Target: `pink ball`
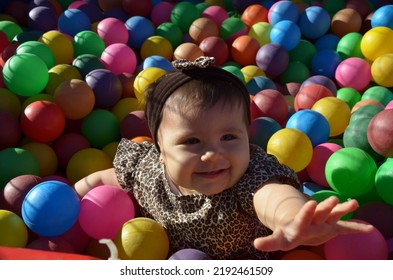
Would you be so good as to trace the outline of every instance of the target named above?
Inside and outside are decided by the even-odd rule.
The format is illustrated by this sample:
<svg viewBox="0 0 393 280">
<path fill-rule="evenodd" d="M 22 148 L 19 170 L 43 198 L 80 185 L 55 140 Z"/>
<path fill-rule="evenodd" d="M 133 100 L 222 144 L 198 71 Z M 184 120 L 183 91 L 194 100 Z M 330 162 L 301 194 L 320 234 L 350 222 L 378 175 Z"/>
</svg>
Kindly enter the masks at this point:
<svg viewBox="0 0 393 280">
<path fill-rule="evenodd" d="M 201 17 L 203 17 L 208 18 L 214 21 L 218 27 L 220 27 L 223 21 L 229 17 L 228 13 L 227 12 L 223 7 L 217 5 L 213 5 L 208 7 L 202 12 Z"/>
<path fill-rule="evenodd" d="M 91 190 L 81 198 L 80 212 L 78 220 L 83 230 L 91 237 L 98 240 L 104 238 L 114 239 L 116 235 L 126 221 L 134 218 L 135 214 L 135 209 L 131 198 L 126 192 L 119 188 L 108 185 L 101 185 Z"/>
<path fill-rule="evenodd" d="M 116 18 L 109 17 L 102 20 L 98 23 L 97 28 L 97 33 L 103 40 L 106 46 L 108 46 L 115 43 L 120 43 L 127 44 L 129 36 L 128 31 L 124 23 L 120 20 Z"/>
<path fill-rule="evenodd" d="M 393 100 L 391 101 L 385 106 L 385 110 L 392 109 L 393 109 Z"/>
<path fill-rule="evenodd" d="M 351 57 L 346 59 L 339 63 L 336 69 L 335 74 L 335 78 L 337 82 L 340 87 L 349 87 L 354 89 L 358 91 L 362 91 L 364 89 L 368 86 L 370 82 L 372 77 L 370 64 L 364 59 L 357 57 Z"/>
<path fill-rule="evenodd" d="M 329 157 L 336 151 L 342 148 L 340 145 L 333 143 L 326 142 L 328 143 L 323 143 L 318 145 L 314 147 L 311 161 L 306 168 L 307 173 L 310 178 L 317 184 L 321 186 L 329 188 L 330 187 L 326 179 L 325 174 L 325 169 L 326 163 Z"/>
<path fill-rule="evenodd" d="M 331 239 L 324 244 L 324 248 L 325 258 L 328 260 L 388 260 L 388 247 L 387 243 L 385 239 L 379 230 L 375 228 L 371 233 L 363 234 L 357 234 L 339 235 Z M 366 223 L 367 222 L 355 219 L 351 219 L 354 221 Z"/>
<path fill-rule="evenodd" d="M 150 18 L 152 22 L 155 26 L 159 26 L 161 24 L 165 22 L 170 22 L 170 15 L 174 5 L 173 3 L 167 2 L 163 1 L 165 2 L 160 2 L 153 6 L 153 7 L 150 14 Z"/>
<path fill-rule="evenodd" d="M 123 43 L 115 43 L 106 47 L 101 55 L 101 59 L 107 69 L 113 72 L 114 74 L 119 75 L 123 73 L 132 73 L 136 70 L 137 59 L 135 54 L 133 50 L 127 45 Z"/>
</svg>

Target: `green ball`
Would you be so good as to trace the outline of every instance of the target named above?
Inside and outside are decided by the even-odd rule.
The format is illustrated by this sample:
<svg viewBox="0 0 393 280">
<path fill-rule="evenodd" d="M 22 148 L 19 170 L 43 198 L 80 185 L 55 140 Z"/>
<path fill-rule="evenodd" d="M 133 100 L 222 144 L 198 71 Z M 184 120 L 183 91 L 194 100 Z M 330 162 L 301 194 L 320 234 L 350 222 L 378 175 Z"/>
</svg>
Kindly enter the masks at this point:
<svg viewBox="0 0 393 280">
<path fill-rule="evenodd" d="M 189 28 L 194 21 L 199 18 L 201 14 L 197 7 L 193 4 L 194 3 L 184 1 L 182 2 L 178 2 L 173 8 L 170 15 L 171 22 L 172 22 L 178 25 L 183 33 L 188 33 L 189 29 Z"/>
<path fill-rule="evenodd" d="M 95 32 L 89 30 L 85 30 L 78 33 L 73 37 L 72 42 L 74 49 L 74 57 L 76 57 L 83 54 L 91 54 L 100 57 L 105 48 L 106 47 L 103 39 Z"/>
<path fill-rule="evenodd" d="M 345 147 L 338 150 L 331 155 L 327 161 L 325 167 L 325 175 L 327 181 L 333 190 L 345 196 L 352 198 L 365 194 L 373 188 L 374 184 L 375 175 L 377 171 L 377 166 L 373 158 L 366 152 L 361 149 L 354 147 Z"/>
<path fill-rule="evenodd" d="M 29 151 L 21 148 L 11 147 L 12 148 L 7 148 L 0 151 L 0 190 L 12 179 L 20 175 L 29 174 L 39 176 L 39 166 L 38 161 L 33 154 Z"/>
<path fill-rule="evenodd" d="M 339 41 L 336 48 L 337 53 L 339 54 L 342 60 L 352 57 L 355 57 L 364 58 L 364 56 L 362 52 L 360 47 L 360 43 L 363 37 L 360 33 L 354 32 L 350 32 L 342 37 Z"/>
<path fill-rule="evenodd" d="M 361 100 L 361 94 L 356 90 L 350 87 L 342 87 L 344 88 L 339 88 L 336 93 L 336 96 L 337 98 L 342 100 L 343 101 L 352 109 L 355 104 L 359 101 Z"/>
<path fill-rule="evenodd" d="M 46 45 L 41 42 L 37 41 L 27 41 L 18 46 L 16 50 L 16 54 L 20 54 L 27 53 L 34 54 L 36 55 L 44 61 L 48 69 L 52 68 L 55 64 L 55 60 L 54 55 L 51 49 Z"/>
<path fill-rule="evenodd" d="M 242 73 L 241 69 L 234 65 L 225 65 L 227 66 L 222 66 L 222 70 L 223 69 L 231 73 L 236 76 L 244 83 L 245 83 L 245 78 L 243 72 Z"/>
<path fill-rule="evenodd" d="M 223 21 L 219 29 L 219 35 L 222 39 L 226 40 L 227 39 L 238 32 L 242 31 L 243 30 L 247 30 L 247 26 L 246 25 L 240 18 L 234 17 L 229 17 Z"/>
<path fill-rule="evenodd" d="M 111 111 L 103 109 L 95 109 L 88 115 L 83 119 L 81 127 L 81 131 L 82 135 L 86 137 L 92 147 L 101 149 L 106 145 L 114 141 L 118 141 L 120 134 L 120 124 L 118 119 Z"/>
<path fill-rule="evenodd" d="M 339 200 L 340 203 L 343 203 L 351 199 L 333 190 L 327 190 L 329 189 L 326 190 L 320 190 L 314 193 L 311 197 L 319 203 L 328 198 L 332 196 L 336 196 Z M 341 220 L 346 220 L 352 218 L 353 214 L 353 212 L 350 212 L 342 217 Z"/>
<path fill-rule="evenodd" d="M 82 54 L 78 56 L 73 60 L 72 65 L 73 66 L 79 71 L 83 78 L 90 72 L 97 69 L 105 69 L 105 66 L 101 59 L 95 55 L 91 54 Z"/>
<path fill-rule="evenodd" d="M 156 27 L 155 34 L 156 35 L 161 36 L 168 40 L 171 44 L 174 50 L 175 49 L 183 42 L 183 35 L 182 31 L 178 25 L 172 22 L 165 22 Z"/>
<path fill-rule="evenodd" d="M 28 53 L 24 53 L 20 54 L 16 54 L 9 58 L 6 62 L 3 69 L 3 78 L 6 85 L 9 90 L 18 95 L 26 97 L 34 95 L 39 93 L 44 90 L 47 84 L 49 79 L 48 68 L 44 61 L 41 58 L 34 54 Z"/>
<path fill-rule="evenodd" d="M 301 39 L 296 47 L 288 52 L 289 57 L 289 61 L 299 61 L 306 65 L 307 67 L 311 67 L 311 62 L 313 58 L 317 51 L 315 45 L 309 41 L 307 40 Z"/>
<path fill-rule="evenodd" d="M 383 110 L 384 109 L 380 106 L 373 104 L 369 104 L 371 105 L 367 105 L 359 107 L 356 111 L 351 114 L 350 120 L 350 124 L 353 122 L 358 120 L 359 119 L 364 119 L 371 120 L 375 115 Z"/>
<path fill-rule="evenodd" d="M 383 163 L 379 167 L 375 176 L 375 187 L 377 192 L 382 199 L 387 203 L 391 205 L 393 205 L 393 160 L 388 160 Z"/>
<path fill-rule="evenodd" d="M 16 23 L 12 21 L 6 20 L 2 20 L 4 21 L 0 21 L 0 31 L 4 32 L 11 43 L 13 41 L 14 37 L 23 32 L 23 29 Z"/>
<path fill-rule="evenodd" d="M 374 100 L 380 103 L 385 106 L 391 101 L 393 100 L 393 92 L 387 88 L 382 86 L 373 86 L 368 88 L 364 91 L 362 95 L 361 100 Z"/>
<path fill-rule="evenodd" d="M 308 67 L 303 63 L 299 61 L 293 61 L 289 62 L 287 67 L 284 71 L 280 76 L 280 83 L 282 84 L 291 83 L 289 82 L 303 83 L 306 79 L 310 77 L 310 71 Z"/>
</svg>

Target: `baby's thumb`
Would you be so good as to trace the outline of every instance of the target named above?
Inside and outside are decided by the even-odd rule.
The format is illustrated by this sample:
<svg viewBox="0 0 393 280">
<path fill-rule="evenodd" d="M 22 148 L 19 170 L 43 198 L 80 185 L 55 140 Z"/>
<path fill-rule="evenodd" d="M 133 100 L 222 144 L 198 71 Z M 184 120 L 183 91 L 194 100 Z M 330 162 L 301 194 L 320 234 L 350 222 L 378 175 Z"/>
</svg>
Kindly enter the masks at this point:
<svg viewBox="0 0 393 280">
<path fill-rule="evenodd" d="M 273 235 L 269 235 L 269 236 L 257 238 L 254 241 L 254 247 L 259 250 L 261 251 L 270 252 L 280 250 L 280 243 L 278 239 Z"/>
</svg>

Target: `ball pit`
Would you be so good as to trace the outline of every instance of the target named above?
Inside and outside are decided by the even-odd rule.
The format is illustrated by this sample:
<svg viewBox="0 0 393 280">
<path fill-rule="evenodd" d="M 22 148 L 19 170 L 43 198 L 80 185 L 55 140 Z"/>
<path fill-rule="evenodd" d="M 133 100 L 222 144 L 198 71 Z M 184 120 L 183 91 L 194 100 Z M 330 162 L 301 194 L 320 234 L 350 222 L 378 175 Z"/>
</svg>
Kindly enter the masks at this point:
<svg viewBox="0 0 393 280">
<path fill-rule="evenodd" d="M 3 129 L 0 139 L 0 209 L 5 208 L 20 217 L 21 199 L 38 183 L 16 182 L 19 176 L 32 176 L 40 180 L 56 178 L 73 183 L 92 172 L 110 167 L 120 137 L 126 137 L 137 141 L 152 140 L 143 115 L 144 90 L 153 81 L 172 69 L 170 62 L 180 56 L 193 59 L 192 54 L 214 56 L 217 64 L 242 79 L 250 92 L 250 99 L 258 102 L 257 92 L 264 90 L 279 92 L 285 101 L 273 110 L 275 119 L 268 117 L 254 118 L 250 131 L 250 141 L 267 150 L 269 140 L 275 140 L 274 134 L 285 128 L 293 128 L 295 116 L 306 126 L 306 112 L 313 111 L 326 114 L 332 134 L 326 140 L 326 128 L 307 136 L 312 144 L 312 149 L 303 141 L 295 148 L 288 147 L 288 136 L 278 137 L 283 147 L 277 148 L 290 157 L 287 164 L 292 165 L 298 150 L 311 157 L 310 161 L 300 158 L 302 167 L 294 166 L 304 184 L 314 184 L 323 189 L 337 187 L 335 193 L 345 198 L 355 196 L 364 208 L 357 218 L 378 224 L 386 224 L 391 216 L 387 209 L 383 218 L 374 207 L 388 209 L 393 202 L 391 195 L 391 144 L 384 136 L 392 133 L 385 121 L 378 121 L 379 114 L 386 114 L 392 108 L 393 66 L 392 6 L 386 1 L 252 1 L 180 1 L 87 1 L 36 1 L 24 1 L 2 1 L 3 14 L 0 23 L 0 125 Z M 350 163 L 354 167 L 345 172 L 346 185 L 358 184 L 348 181 L 350 177 L 369 182 L 374 181 L 375 187 L 363 186 L 359 189 L 350 191 L 328 183 L 324 174 L 337 175 L 339 167 L 330 165 L 329 172 L 324 169 L 328 160 L 341 149 L 358 148 L 370 156 L 372 160 L 362 158 L 363 166 Z M 51 123 L 36 118 L 37 125 L 26 125 L 26 110 L 40 111 L 37 104 L 48 104 L 61 110 L 64 116 L 51 118 Z M 92 72 L 100 68 L 112 75 L 99 86 L 92 86 Z M 75 242 L 81 241 L 76 252 L 87 254 L 87 235 L 79 228 Z M 328 245 L 337 258 L 346 258 L 335 246 L 345 246 L 349 238 L 340 245 Z M 108 124 L 92 114 L 97 109 L 111 118 Z M 21 187 L 20 193 L 10 194 L 10 183 Z M 287 258 L 307 258 L 307 253 L 295 252 Z M 126 46 L 123 50 L 106 48 L 116 43 Z M 207 22 L 214 22 L 217 29 L 202 26 Z M 97 125 L 106 136 L 99 136 L 94 130 Z M 351 258 L 360 258 L 361 253 L 352 250 Z M 386 229 L 380 230 L 386 239 L 391 238 Z M 42 129 L 51 125 L 56 127 L 42 134 Z M 370 254 L 367 258 L 387 258 L 381 254 L 376 256 Z M 104 245 L 102 258 L 108 258 L 107 249 Z M 361 241 L 372 245 L 375 237 Z M 379 206 L 370 206 L 369 202 L 378 200 Z M 73 86 L 86 83 L 81 91 Z M 37 247 L 44 249 L 50 238 Z M 29 228 L 28 239 L 36 238 Z M 328 150 L 321 151 L 319 145 L 328 146 Z M 348 111 L 344 103 L 350 108 L 350 118 L 348 123 Z M 384 251 L 377 243 L 375 251 Z M 146 252 L 142 258 L 154 258 Z M 373 176 L 375 168 L 373 162 L 379 167 Z M 319 142 L 312 137 L 323 137 Z M 67 246 L 73 243 L 67 238 Z M 279 45 L 276 50 L 272 44 Z"/>
</svg>

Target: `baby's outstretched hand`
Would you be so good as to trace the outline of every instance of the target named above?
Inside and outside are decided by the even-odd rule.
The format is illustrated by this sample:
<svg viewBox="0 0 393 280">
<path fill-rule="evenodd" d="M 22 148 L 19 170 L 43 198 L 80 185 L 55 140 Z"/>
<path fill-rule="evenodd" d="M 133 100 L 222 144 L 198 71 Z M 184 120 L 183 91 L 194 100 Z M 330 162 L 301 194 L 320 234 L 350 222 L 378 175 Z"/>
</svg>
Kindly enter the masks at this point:
<svg viewBox="0 0 393 280">
<path fill-rule="evenodd" d="M 341 217 L 355 210 L 358 206 L 357 200 L 350 200 L 343 203 L 339 203 L 338 197 L 332 196 L 319 203 L 313 200 L 307 202 L 296 215 L 293 220 L 283 226 L 276 228 L 271 235 L 255 239 L 254 246 L 258 249 L 264 251 L 286 251 L 291 250 L 301 245 L 312 246 L 320 245 L 332 238 L 340 234 L 369 233 L 374 229 L 372 225 L 349 220 L 340 220 Z"/>
</svg>

